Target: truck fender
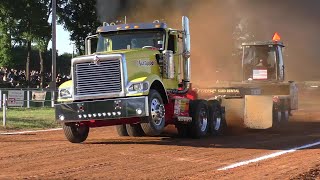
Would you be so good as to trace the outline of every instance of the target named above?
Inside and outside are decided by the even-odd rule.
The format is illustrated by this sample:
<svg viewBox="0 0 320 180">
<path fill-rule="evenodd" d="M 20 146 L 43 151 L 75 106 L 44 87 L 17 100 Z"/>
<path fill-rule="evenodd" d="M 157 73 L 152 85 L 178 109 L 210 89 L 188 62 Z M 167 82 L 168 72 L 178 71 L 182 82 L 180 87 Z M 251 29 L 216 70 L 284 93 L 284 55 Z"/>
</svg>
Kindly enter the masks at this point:
<svg viewBox="0 0 320 180">
<path fill-rule="evenodd" d="M 169 102 L 168 97 L 168 96 L 165 89 L 160 77 L 158 75 L 152 74 L 146 77 L 142 77 L 135 79 L 131 80 L 130 83 L 147 82 L 148 82 L 149 86 L 148 90 L 143 92 L 144 93 L 135 94 L 131 94 L 127 96 L 137 96 L 137 95 L 141 96 L 145 96 L 149 95 L 150 90 L 152 89 L 157 90 L 160 94 L 164 102 L 164 104 L 167 104 Z"/>
</svg>

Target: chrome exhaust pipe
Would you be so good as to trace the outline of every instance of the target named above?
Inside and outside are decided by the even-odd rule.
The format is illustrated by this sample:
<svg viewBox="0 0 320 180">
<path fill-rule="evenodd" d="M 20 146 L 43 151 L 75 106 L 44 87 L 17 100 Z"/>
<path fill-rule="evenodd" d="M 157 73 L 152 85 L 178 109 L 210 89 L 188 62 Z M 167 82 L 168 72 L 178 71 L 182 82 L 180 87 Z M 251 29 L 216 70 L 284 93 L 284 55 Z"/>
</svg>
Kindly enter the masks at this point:
<svg viewBox="0 0 320 180">
<path fill-rule="evenodd" d="M 187 82 L 190 82 L 191 76 L 190 56 L 191 49 L 190 36 L 189 20 L 188 17 L 184 16 L 182 18 L 183 37 L 183 49 L 184 67 L 184 78 L 183 80 Z"/>
<path fill-rule="evenodd" d="M 184 60 L 183 65 L 184 76 L 182 80 L 183 82 L 183 89 L 181 90 L 173 90 L 170 92 L 174 93 L 179 94 L 184 94 L 188 92 L 191 87 L 190 83 L 191 77 L 191 73 L 190 56 L 191 48 L 190 37 L 189 18 L 185 16 L 183 16 L 182 19 L 183 38 L 183 62 Z"/>
</svg>

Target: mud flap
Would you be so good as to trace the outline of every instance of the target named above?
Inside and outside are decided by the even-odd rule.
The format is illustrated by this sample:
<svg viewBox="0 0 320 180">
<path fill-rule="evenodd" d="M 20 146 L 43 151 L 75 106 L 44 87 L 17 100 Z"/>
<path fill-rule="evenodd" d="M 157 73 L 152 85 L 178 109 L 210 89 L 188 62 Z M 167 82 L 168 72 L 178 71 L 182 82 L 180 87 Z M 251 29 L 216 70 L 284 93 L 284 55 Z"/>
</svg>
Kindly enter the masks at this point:
<svg viewBox="0 0 320 180">
<path fill-rule="evenodd" d="M 247 95 L 249 96 L 245 96 L 245 100 L 244 119 L 244 126 L 248 128 L 255 129 L 264 129 L 271 128 L 272 126 L 272 117 L 273 119 L 272 113 L 273 103 L 272 96 L 255 96 Z"/>
</svg>

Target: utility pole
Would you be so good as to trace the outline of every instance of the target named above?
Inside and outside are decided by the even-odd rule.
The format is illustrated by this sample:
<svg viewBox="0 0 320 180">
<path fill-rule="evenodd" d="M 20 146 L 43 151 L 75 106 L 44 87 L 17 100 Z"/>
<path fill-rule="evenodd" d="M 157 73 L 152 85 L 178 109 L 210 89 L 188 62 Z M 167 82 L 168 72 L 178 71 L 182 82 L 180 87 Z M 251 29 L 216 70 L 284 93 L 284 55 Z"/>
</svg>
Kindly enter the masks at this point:
<svg viewBox="0 0 320 180">
<path fill-rule="evenodd" d="M 51 82 L 52 88 L 52 108 L 54 105 L 55 100 L 56 82 L 56 9 L 57 3 L 56 5 L 56 0 L 52 0 L 52 84 Z"/>
</svg>

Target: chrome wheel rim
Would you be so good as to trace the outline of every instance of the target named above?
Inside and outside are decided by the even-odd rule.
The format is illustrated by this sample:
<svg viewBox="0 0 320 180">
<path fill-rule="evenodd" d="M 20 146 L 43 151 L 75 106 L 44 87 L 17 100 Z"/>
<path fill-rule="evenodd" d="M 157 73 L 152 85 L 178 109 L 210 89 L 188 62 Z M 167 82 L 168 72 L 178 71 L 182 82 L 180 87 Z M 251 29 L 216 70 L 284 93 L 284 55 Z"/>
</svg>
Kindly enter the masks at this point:
<svg viewBox="0 0 320 180">
<path fill-rule="evenodd" d="M 215 117 L 214 126 L 214 130 L 218 131 L 220 129 L 221 123 L 221 117 L 217 117 L 216 119 Z"/>
<path fill-rule="evenodd" d="M 156 98 L 151 101 L 151 116 L 153 121 L 157 126 L 161 125 L 162 122 L 164 118 L 165 114 L 165 109 L 164 107 L 157 98 Z"/>
<path fill-rule="evenodd" d="M 202 132 L 206 130 L 208 122 L 208 120 L 206 110 L 207 109 L 203 108 L 200 110 L 200 121 L 199 126 L 200 124 L 201 130 Z"/>
</svg>

